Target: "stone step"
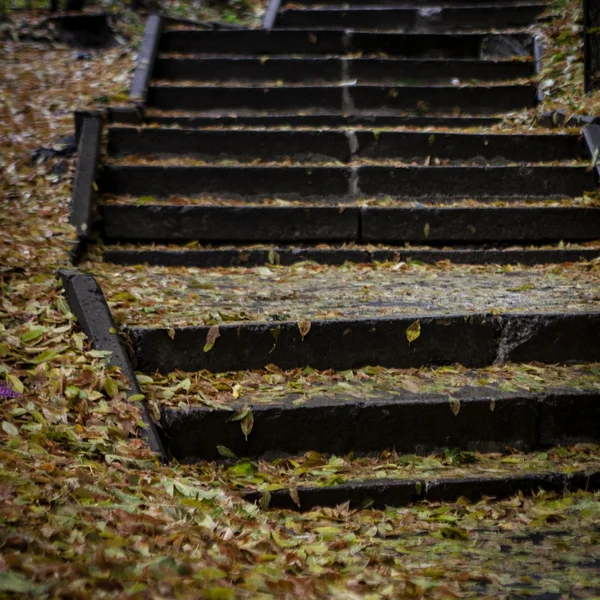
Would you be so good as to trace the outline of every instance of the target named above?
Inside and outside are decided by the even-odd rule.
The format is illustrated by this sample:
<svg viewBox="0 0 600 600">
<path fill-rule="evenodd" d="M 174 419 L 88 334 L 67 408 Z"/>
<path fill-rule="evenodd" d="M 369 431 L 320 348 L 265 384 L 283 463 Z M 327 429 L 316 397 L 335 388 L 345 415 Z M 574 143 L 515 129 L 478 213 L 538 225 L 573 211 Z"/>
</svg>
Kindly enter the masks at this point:
<svg viewBox="0 0 600 600">
<path fill-rule="evenodd" d="M 196 245 L 192 248 L 183 248 L 174 244 L 166 245 L 155 244 L 149 245 L 120 243 L 116 246 L 105 246 L 102 255 L 102 261 L 123 265 L 133 265 L 144 264 L 158 266 L 210 268 L 245 266 L 250 267 L 274 264 L 289 265 L 307 261 L 329 265 L 341 265 L 345 263 L 398 262 L 433 264 L 442 261 L 449 261 L 455 264 L 491 264 L 506 265 L 515 264 L 528 265 L 576 262 L 600 258 L 600 241 L 583 245 L 564 243 L 552 246 L 484 246 L 422 247 L 357 245 L 329 246 L 322 244 L 314 246 L 303 244 L 299 247 L 281 245 L 206 247 Z"/>
<path fill-rule="evenodd" d="M 381 30 L 419 31 L 428 33 L 467 30 L 490 30 L 513 29 L 531 25 L 545 12 L 548 6 L 546 2 L 507 5 L 502 3 L 496 4 L 459 5 L 447 7 L 425 8 L 378 6 L 361 7 L 357 6 L 344 7 L 302 8 L 285 8 L 277 13 L 274 27 L 344 29 L 349 28 L 363 30 L 373 28 Z"/>
<path fill-rule="evenodd" d="M 187 29 L 174 31 L 166 31 L 160 36 L 160 53 L 182 53 L 187 54 L 265 56 L 282 55 L 381 54 L 397 57 L 414 58 L 459 58 L 482 59 L 505 58 L 517 56 L 532 57 L 532 35 L 527 33 L 413 33 L 358 32 L 335 30 L 321 30 L 314 32 L 303 30 L 215 30 Z"/>
<path fill-rule="evenodd" d="M 263 492 L 251 492 L 241 491 L 246 501 L 258 503 L 266 508 L 275 509 L 309 511 L 322 507 L 334 507 L 347 504 L 350 509 L 374 509 L 385 510 L 389 507 L 400 507 L 424 501 L 431 503 L 453 503 L 466 500 L 474 502 L 487 498 L 498 500 L 514 496 L 538 495 L 544 492 L 565 493 L 583 490 L 591 493 L 600 489 L 600 473 L 595 465 L 591 471 L 539 472 L 524 472 L 519 474 L 502 476 L 486 474 L 456 478 L 435 478 L 419 480 L 371 479 L 367 481 L 350 480 L 343 484 L 295 487 Z M 446 535 L 459 537 L 467 535 L 459 529 L 446 529 Z M 506 534 L 496 534 L 493 543 L 504 548 L 511 547 L 506 544 L 499 544 L 499 538 Z M 512 536 L 513 540 L 526 541 L 527 537 Z M 483 532 L 477 531 L 477 539 L 480 544 Z M 553 542 L 560 540 L 562 534 L 555 534 Z M 416 549 L 421 544 L 416 540 L 411 540 Z M 593 560 L 586 564 L 593 568 L 597 565 Z M 527 591 L 531 590 L 531 584 L 527 584 Z M 521 555 L 518 560 L 522 564 L 523 560 Z M 522 581 L 528 578 L 524 575 Z"/>
<path fill-rule="evenodd" d="M 237 56 L 233 57 L 158 57 L 152 74 L 155 80 L 172 81 L 186 80 L 200 82 L 226 82 L 236 79 L 240 81 L 327 82 L 355 81 L 359 83 L 385 83 L 444 82 L 449 83 L 455 80 L 464 83 L 475 80 L 482 81 L 498 81 L 533 77 L 535 71 L 533 61 L 527 60 L 431 59 L 310 57 L 298 58 L 289 56 L 264 58 Z"/>
<path fill-rule="evenodd" d="M 274 328 L 281 322 L 320 321 L 331 319 L 351 320 L 397 318 L 404 317 L 411 322 L 422 317 L 443 315 L 493 313 L 497 316 L 535 310 L 541 313 L 581 313 L 600 310 L 600 265 L 597 261 L 556 265 L 518 266 L 478 265 L 443 263 L 432 265 L 394 260 L 389 255 L 384 258 L 391 262 L 334 266 L 306 262 L 285 266 L 273 264 L 267 266 L 202 269 L 148 266 L 144 269 L 119 265 L 95 263 L 93 268 L 101 282 L 117 322 L 136 327 L 182 328 L 227 323 L 243 325 L 250 322 Z M 276 263 L 277 257 L 273 254 L 271 263 Z"/>
<path fill-rule="evenodd" d="M 221 86 L 217 88 L 210 86 L 178 86 L 174 85 L 152 86 L 149 90 L 149 105 L 161 109 L 174 109 L 195 110 L 201 105 L 205 111 L 211 110 L 220 113 L 278 110 L 294 109 L 311 111 L 325 109 L 360 115 L 361 111 L 389 111 L 395 114 L 398 110 L 413 111 L 418 114 L 448 112 L 455 112 L 462 107 L 468 109 L 470 114 L 510 111 L 535 105 L 535 86 L 528 84 L 510 84 L 458 86 L 336 85 L 318 85 L 268 86 L 261 87 L 238 85 Z"/>
<path fill-rule="evenodd" d="M 331 160 L 346 162 L 359 159 L 400 159 L 408 161 L 430 159 L 489 162 L 497 161 L 530 163 L 581 160 L 590 159 L 590 154 L 581 135 L 529 134 L 493 134 L 443 133 L 367 130 L 288 131 L 284 130 L 195 130 L 125 127 L 110 127 L 108 134 L 108 153 L 113 156 L 135 155 L 139 156 L 168 157 L 184 156 L 208 160 L 233 158 L 242 162 L 258 159 L 266 161 L 281 161 L 288 157 L 294 160 L 318 161 Z"/>
<path fill-rule="evenodd" d="M 473 115 L 498 112 L 507 112 L 535 106 L 536 102 L 536 86 L 530 84 L 454 86 L 336 85 L 323 85 L 252 87 L 240 85 L 228 85 L 215 88 L 211 86 L 153 85 L 148 89 L 148 106 L 159 109 L 196 110 L 200 107 L 205 111 L 214 111 L 217 115 L 253 111 L 262 113 L 274 110 L 316 110 L 323 109 L 348 113 L 364 111 L 413 111 L 417 114 L 451 113 L 462 109 Z"/>
<path fill-rule="evenodd" d="M 378 391 L 375 377 L 366 377 L 363 383 L 347 382 L 340 374 L 327 391 L 302 393 L 303 384 L 299 383 L 297 393 L 289 392 L 287 397 L 271 400 L 267 390 L 265 401 L 257 403 L 241 400 L 212 405 L 206 391 L 195 397 L 192 390 L 210 386 L 192 386 L 189 394 L 174 394 L 171 401 L 162 401 L 161 422 L 171 454 L 179 461 L 222 460 L 218 447 L 225 447 L 236 456 L 254 459 L 312 453 L 362 456 L 393 449 L 400 454 L 425 454 L 448 448 L 499 453 L 508 447 L 529 452 L 559 444 L 596 443 L 600 440 L 600 391 L 590 382 L 587 390 L 569 389 L 569 382 L 531 392 L 524 389 L 514 392 L 503 392 L 495 386 L 476 384 L 439 393 L 410 392 L 402 388 L 400 372 L 395 378 L 397 387 Z M 249 408 L 254 424 L 247 438 L 234 416 Z M 228 372 L 220 375 L 219 386 L 234 385 L 238 378 Z M 172 390 L 180 380 L 196 380 L 196 374 L 189 373 L 167 380 Z M 268 390 L 269 373 L 279 373 L 272 366 L 269 371 L 256 373 L 255 379 L 265 381 L 264 388 Z M 344 372 L 350 376 L 362 373 L 369 368 Z M 244 397 L 244 387 L 238 383 L 238 392 Z M 285 372 L 279 379 L 286 381 Z M 297 379 L 311 380 L 311 376 Z"/>
<path fill-rule="evenodd" d="M 403 167 L 362 165 L 357 167 L 333 166 L 173 166 L 158 164 L 151 165 L 120 164 L 105 166 L 100 173 L 98 181 L 99 191 L 110 194 L 125 194 L 168 198 L 172 195 L 191 196 L 209 194 L 224 194 L 248 198 L 270 195 L 285 198 L 329 198 L 336 199 L 378 196 L 422 198 L 485 197 L 552 198 L 579 197 L 587 190 L 595 190 L 597 186 L 595 173 L 586 166 L 445 166 L 409 166 Z"/>
<path fill-rule="evenodd" d="M 504 362 L 521 362 L 560 363 L 572 361 L 591 362 L 600 360 L 600 350 L 597 343 L 600 335 L 600 312 L 570 313 L 546 313 L 532 312 L 512 314 L 474 314 L 466 313 L 423 316 L 418 313 L 403 317 L 395 316 L 372 318 L 304 320 L 296 321 L 227 323 L 218 325 L 212 334 L 219 333 L 216 342 L 211 346 L 211 326 L 129 328 L 128 332 L 136 355 L 137 368 L 144 373 L 169 373 L 178 369 L 187 372 L 206 370 L 219 373 L 247 369 L 263 369 L 271 363 L 281 369 L 305 368 L 345 370 L 373 365 L 402 369 L 458 363 L 469 368 L 483 367 Z M 598 411 L 598 391 L 591 400 Z M 372 436 L 381 433 L 374 426 Z M 298 427 L 298 419 L 291 420 Z"/>
<path fill-rule="evenodd" d="M 582 242 L 600 239 L 600 208 L 422 208 L 313 206 L 309 207 L 255 206 L 189 206 L 106 204 L 101 207 L 103 237 L 109 241 L 184 242 L 188 241 L 243 243 L 276 242 L 290 243 L 299 242 L 345 242 L 401 244 L 405 243 L 444 244 L 518 243 L 542 243 L 564 241 Z"/>
</svg>

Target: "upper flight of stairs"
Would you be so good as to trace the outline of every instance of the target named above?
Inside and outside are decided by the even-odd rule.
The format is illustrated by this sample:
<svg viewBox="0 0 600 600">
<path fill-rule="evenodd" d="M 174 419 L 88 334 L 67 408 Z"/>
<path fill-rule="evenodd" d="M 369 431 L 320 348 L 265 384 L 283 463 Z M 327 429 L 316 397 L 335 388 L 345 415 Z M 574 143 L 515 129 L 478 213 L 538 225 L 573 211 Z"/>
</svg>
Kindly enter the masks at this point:
<svg viewBox="0 0 600 600">
<path fill-rule="evenodd" d="M 600 224 L 597 205 L 598 172 L 590 163 L 599 130 L 548 132 L 504 131 L 497 127 L 507 116 L 537 106 L 536 62 L 540 51 L 531 26 L 545 11 L 547 3 L 522 0 L 422 2 L 330 2 L 327 6 L 309 0 L 279 7 L 273 30 L 215 30 L 163 22 L 150 81 L 140 110 L 113 111 L 98 177 L 98 228 L 105 244 L 104 259 L 108 263 L 214 267 L 290 264 L 304 259 L 328 264 L 449 259 L 457 263 L 536 263 L 574 261 L 600 257 Z M 260 369 L 274 363 L 279 368 L 355 369 L 368 365 L 409 368 L 460 362 L 473 370 L 506 361 L 562 364 L 599 361 L 600 316 L 591 297 L 589 312 L 550 313 L 529 305 L 517 314 L 471 313 L 458 306 L 452 314 L 419 313 L 352 319 L 322 318 L 307 326 L 295 321 L 219 323 L 219 341 L 208 342 L 214 327 L 128 326 L 128 333 L 139 368 L 149 376 L 177 371 Z M 509 446 L 529 451 L 555 444 L 598 440 L 598 392 L 550 391 L 546 393 L 504 394 L 486 387 L 457 392 L 461 415 L 445 395 L 408 395 L 401 390 L 370 400 L 318 398 L 305 406 L 296 406 L 291 398 L 271 406 L 252 406 L 256 433 L 246 440 L 230 410 L 203 406 L 163 409 L 164 444 L 178 460 L 216 459 L 219 444 L 253 457 L 306 451 L 370 453 L 393 446 L 404 452 L 426 452 L 449 445 L 493 451 Z M 502 296 L 510 274 L 506 278 L 476 283 Z M 214 285 L 187 273 L 190 285 Z M 276 295 L 277 281 L 265 284 L 265 293 Z M 361 499 L 370 494 L 368 485 L 358 492 Z M 363 275 L 357 267 L 353 275 L 359 283 Z M 408 335 L 417 323 L 418 339 Z"/>
<path fill-rule="evenodd" d="M 101 232 L 109 243 L 277 244 L 281 256 L 289 243 L 309 251 L 313 244 L 382 244 L 384 250 L 419 244 L 433 248 L 450 244 L 458 260 L 535 262 L 553 254 L 530 246 L 551 245 L 557 260 L 596 256 L 597 248 L 579 246 L 566 255 L 562 243 L 586 244 L 599 238 L 595 209 L 580 198 L 597 187 L 597 173 L 589 168 L 590 146 L 580 133 L 510 135 L 486 130 L 509 113 L 536 106 L 535 39 L 529 27 L 546 7 L 540 2 L 452 2 L 415 8 L 405 1 L 382 5 L 322 6 L 309 3 L 280 7 L 273 30 L 208 30 L 189 26 L 164 24 L 141 123 L 113 123 L 107 134 L 107 160 L 99 177 Z M 168 264 L 231 264 L 237 261 L 228 248 L 217 259 L 214 249 L 166 252 L 126 247 L 106 249 L 106 259 L 127 262 L 139 259 Z M 510 244 L 520 244 L 521 252 L 488 252 Z M 248 253 L 250 264 L 265 253 L 258 247 Z M 321 259 L 336 263 L 335 248 Z M 391 12 L 405 20 L 400 23 L 383 16 Z M 368 15 L 353 22 L 355 13 Z"/>
</svg>

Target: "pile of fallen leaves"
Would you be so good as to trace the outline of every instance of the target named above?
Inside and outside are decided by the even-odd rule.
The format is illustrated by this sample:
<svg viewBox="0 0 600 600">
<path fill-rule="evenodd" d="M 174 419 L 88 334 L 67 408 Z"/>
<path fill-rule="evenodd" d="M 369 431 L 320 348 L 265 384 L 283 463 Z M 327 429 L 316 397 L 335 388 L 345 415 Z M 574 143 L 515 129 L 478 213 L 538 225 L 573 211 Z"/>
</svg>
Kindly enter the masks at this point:
<svg viewBox="0 0 600 600">
<path fill-rule="evenodd" d="M 541 110 L 563 110 L 570 114 L 600 115 L 600 90 L 587 95 L 583 93 L 584 74 L 583 53 L 583 2 L 579 0 L 554 0 L 552 6 L 552 18 L 542 25 L 542 36 L 544 51 L 540 81 L 542 89 L 545 95 Z"/>
<path fill-rule="evenodd" d="M 133 54 L 128 45 L 83 53 L 50 40 L 33 42 L 4 39 L 0 44 L 0 335 L 0 596 L 22 598 L 263 598 L 449 598 L 549 594 L 591 598 L 599 590 L 600 506 L 597 494 L 582 492 L 561 497 L 544 494 L 529 498 L 519 496 L 500 502 L 432 504 L 382 511 L 352 511 L 346 506 L 300 514 L 266 510 L 244 502 L 235 490 L 243 484 L 282 486 L 298 482 L 301 468 L 325 473 L 316 482 L 329 482 L 372 467 L 351 457 L 310 456 L 269 463 L 236 462 L 225 466 L 208 463 L 200 466 L 161 466 L 137 436 L 141 415 L 125 399 L 125 381 L 79 330 L 54 278 L 57 267 L 64 266 L 75 233 L 68 223 L 70 184 L 74 169 L 72 110 L 122 101 L 132 74 Z M 388 455 L 377 464 L 395 477 L 427 469 L 450 473 L 465 458 L 448 451 L 443 457 L 401 459 Z M 574 469 L 584 468 L 598 456 L 597 448 L 583 447 L 535 455 L 530 464 L 552 468 L 563 458 Z M 474 456 L 484 472 L 490 459 Z M 513 460 L 527 464 L 528 457 L 515 453 Z"/>
</svg>

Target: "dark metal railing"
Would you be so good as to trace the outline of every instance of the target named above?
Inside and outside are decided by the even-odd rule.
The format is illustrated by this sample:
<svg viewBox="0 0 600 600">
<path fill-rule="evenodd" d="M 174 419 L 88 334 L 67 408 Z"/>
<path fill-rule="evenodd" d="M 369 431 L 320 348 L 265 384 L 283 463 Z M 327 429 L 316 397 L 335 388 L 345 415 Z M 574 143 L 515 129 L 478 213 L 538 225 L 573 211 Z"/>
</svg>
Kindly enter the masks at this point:
<svg viewBox="0 0 600 600">
<path fill-rule="evenodd" d="M 600 0 L 583 0 L 584 10 L 584 56 L 585 92 L 588 93 L 600 89 Z"/>
</svg>

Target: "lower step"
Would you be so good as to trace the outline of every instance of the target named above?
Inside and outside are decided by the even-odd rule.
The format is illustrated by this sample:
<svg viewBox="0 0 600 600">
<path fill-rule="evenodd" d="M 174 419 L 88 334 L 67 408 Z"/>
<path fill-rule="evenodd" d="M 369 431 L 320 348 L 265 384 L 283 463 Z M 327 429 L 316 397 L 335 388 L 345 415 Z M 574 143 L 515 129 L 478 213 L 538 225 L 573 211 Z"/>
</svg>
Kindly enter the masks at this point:
<svg viewBox="0 0 600 600">
<path fill-rule="evenodd" d="M 169 450 L 178 461 L 218 460 L 228 455 L 251 458 L 269 458 L 313 452 L 342 455 L 367 455 L 391 448 L 399 453 L 426 454 L 446 448 L 485 452 L 503 451 L 507 447 L 527 452 L 564 443 L 600 443 L 600 389 L 585 392 L 555 389 L 540 393 L 507 393 L 484 387 L 466 387 L 447 394 L 420 394 L 397 390 L 373 392 L 373 384 L 363 383 L 369 396 L 360 397 L 360 385 L 345 383 L 352 392 L 345 397 L 325 390 L 306 401 L 299 392 L 284 402 L 267 402 L 263 404 L 245 404 L 239 401 L 224 408 L 195 405 L 162 409 L 161 422 Z"/>
<path fill-rule="evenodd" d="M 417 198 L 440 197 L 563 197 L 581 196 L 584 191 L 597 189 L 596 174 L 585 166 L 565 166 L 447 167 L 409 166 L 405 167 L 375 166 L 346 167 L 342 166 L 278 166 L 274 167 L 250 166 L 171 166 L 158 164 L 147 165 L 120 164 L 103 167 L 98 184 L 101 192 L 112 194 L 150 195 L 167 198 L 172 195 L 199 196 L 205 194 L 227 194 L 249 197 L 272 195 L 294 198 L 303 197 L 336 198 L 380 195 Z"/>
<path fill-rule="evenodd" d="M 533 134 L 528 135 L 440 133 L 405 131 L 349 130 L 314 130 L 292 131 L 255 129 L 203 130 L 186 130 L 166 128 L 110 127 L 108 134 L 107 152 L 112 156 L 167 157 L 194 158 L 209 161 L 232 159 L 239 162 L 268 161 L 281 161 L 288 157 L 296 162 L 312 162 L 374 160 L 398 160 L 423 164 L 427 156 L 432 165 L 442 161 L 450 161 L 453 166 L 472 163 L 479 165 L 491 164 L 497 166 L 519 163 L 559 163 L 563 161 L 589 160 L 591 154 L 580 136 L 573 135 Z"/>
<path fill-rule="evenodd" d="M 131 328 L 129 332 L 140 370 L 147 373 L 158 371 L 166 373 L 179 369 L 191 372 L 205 369 L 214 372 L 263 368 L 270 363 L 286 369 L 310 366 L 319 369 L 352 369 L 367 365 L 377 365 L 394 368 L 407 368 L 456 363 L 475 368 L 505 361 L 555 363 L 566 361 L 594 361 L 600 359 L 600 313 L 580 313 L 471 314 L 343 319 L 227 323 L 213 326 L 165 328 Z"/>
<path fill-rule="evenodd" d="M 501 499 L 520 494 L 526 495 L 537 494 L 541 491 L 561 493 L 580 491 L 594 492 L 600 490 L 600 468 L 595 471 L 530 473 L 518 475 L 466 477 L 458 479 L 441 477 L 429 480 L 402 480 L 380 479 L 314 487 L 302 486 L 263 492 L 247 492 L 242 494 L 246 501 L 258 503 L 263 508 L 309 511 L 318 507 L 333 507 L 347 503 L 350 509 L 370 508 L 384 510 L 388 507 L 400 507 L 423 501 L 452 503 L 464 498 L 474 503 L 483 498 Z M 448 536 L 467 537 L 465 531 L 449 531 Z"/>
<path fill-rule="evenodd" d="M 291 56 L 276 57 L 255 57 L 234 56 L 230 57 L 158 57 L 152 75 L 157 80 L 219 81 L 223 82 L 234 80 L 245 81 L 326 82 L 340 82 L 354 80 L 361 83 L 394 83 L 398 85 L 420 82 L 450 83 L 454 78 L 465 84 L 471 80 L 488 81 L 507 81 L 513 79 L 528 78 L 534 75 L 533 62 L 526 60 L 429 59 L 363 58 L 313 57 L 296 58 Z"/>
<path fill-rule="evenodd" d="M 511 111 L 536 106 L 536 85 L 516 85 L 469 86 L 464 87 L 450 86 L 427 86 L 353 85 L 323 85 L 319 86 L 303 85 L 285 87 L 205 86 L 151 86 L 148 91 L 148 106 L 165 110 L 197 110 L 200 106 L 204 111 L 212 110 L 220 112 L 286 110 L 303 110 L 326 109 L 348 113 L 364 110 L 413 110 L 421 113 L 436 112 L 452 112 L 457 108 L 476 114 Z"/>
<path fill-rule="evenodd" d="M 294 248 L 277 246 L 267 247 L 209 248 L 182 249 L 175 247 L 105 247 L 102 261 L 123 265 L 145 264 L 155 266 L 214 268 L 220 267 L 257 266 L 270 264 L 289 265 L 305 261 L 331 265 L 341 265 L 345 263 L 394 262 L 418 262 L 430 264 L 442 261 L 450 261 L 455 264 L 519 264 L 528 265 L 575 262 L 600 258 L 600 244 L 592 247 L 511 248 L 475 248 L 471 247 L 437 248 L 410 248 L 402 247 L 374 249 L 370 247 L 304 247 Z"/>
<path fill-rule="evenodd" d="M 589 241 L 600 239 L 600 210 L 595 208 L 567 208 L 559 207 L 525 208 L 427 208 L 308 206 L 189 206 L 106 204 L 101 207 L 103 222 L 103 236 L 110 241 L 160 241 L 245 242 L 363 242 L 400 244 L 405 243 L 534 243 L 568 241 Z"/>
</svg>

